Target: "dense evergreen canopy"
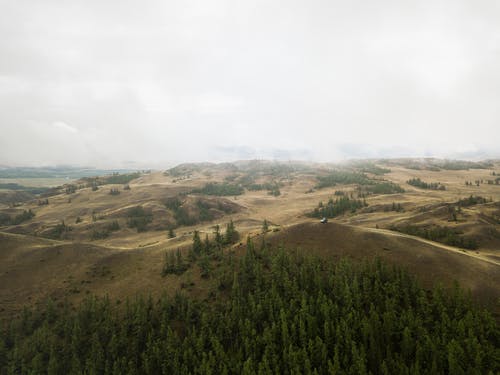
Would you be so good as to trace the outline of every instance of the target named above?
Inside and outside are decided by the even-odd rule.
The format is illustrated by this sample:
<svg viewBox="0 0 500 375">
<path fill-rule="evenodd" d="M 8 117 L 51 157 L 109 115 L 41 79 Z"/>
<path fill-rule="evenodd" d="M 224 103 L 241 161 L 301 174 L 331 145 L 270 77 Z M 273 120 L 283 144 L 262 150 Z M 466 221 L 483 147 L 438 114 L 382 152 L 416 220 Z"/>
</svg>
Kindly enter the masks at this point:
<svg viewBox="0 0 500 375">
<path fill-rule="evenodd" d="M 107 299 L 90 298 L 73 312 L 68 305 L 57 309 L 50 301 L 43 312 L 25 310 L 21 319 L 11 322 L 2 333 L 0 341 L 0 374 L 9 374 L 320 374 L 494 374 L 500 370 L 500 336 L 497 323 L 487 312 L 474 308 L 458 287 L 450 293 L 438 288 L 431 292 L 422 289 L 407 273 L 380 263 L 352 264 L 344 260 L 337 263 L 264 247 L 257 252 L 249 242 L 246 254 L 239 258 L 230 253 L 224 255 L 207 282 L 215 287 L 206 300 L 194 300 L 181 293 L 156 300 L 139 298 L 133 302 L 118 305 Z"/>
</svg>

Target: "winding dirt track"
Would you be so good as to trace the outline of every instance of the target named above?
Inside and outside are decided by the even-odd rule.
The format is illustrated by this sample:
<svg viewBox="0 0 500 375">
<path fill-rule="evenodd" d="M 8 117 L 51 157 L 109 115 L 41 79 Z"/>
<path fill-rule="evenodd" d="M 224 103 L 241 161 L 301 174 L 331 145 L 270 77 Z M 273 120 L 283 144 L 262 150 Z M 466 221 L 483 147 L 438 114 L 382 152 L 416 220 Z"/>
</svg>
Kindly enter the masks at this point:
<svg viewBox="0 0 500 375">
<path fill-rule="evenodd" d="M 408 238 L 440 248 L 449 251 L 460 254 L 460 255 L 467 256 L 498 266 L 500 266 L 500 262 L 498 262 L 480 255 L 451 246 L 414 236 L 402 233 L 384 229 L 371 228 L 361 227 L 365 230 L 371 232 L 380 233 L 386 235 L 399 237 Z"/>
</svg>

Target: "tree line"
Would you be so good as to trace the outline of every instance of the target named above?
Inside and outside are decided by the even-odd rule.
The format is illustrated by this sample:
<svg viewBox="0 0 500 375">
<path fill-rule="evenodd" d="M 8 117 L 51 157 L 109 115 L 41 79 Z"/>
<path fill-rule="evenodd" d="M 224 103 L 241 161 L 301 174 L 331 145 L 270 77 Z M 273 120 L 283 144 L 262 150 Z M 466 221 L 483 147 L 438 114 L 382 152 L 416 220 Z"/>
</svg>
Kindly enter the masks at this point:
<svg viewBox="0 0 500 375">
<path fill-rule="evenodd" d="M 240 238 L 240 234 L 236 229 L 232 219 L 226 226 L 225 234 L 221 233 L 220 227 L 218 224 L 214 226 L 213 238 L 209 239 L 208 232 L 202 242 L 199 231 L 195 230 L 193 233 L 193 241 L 188 253 L 187 257 L 183 256 L 181 250 L 167 252 L 162 273 L 163 275 L 174 274 L 179 275 L 183 273 L 198 261 L 202 277 L 207 278 L 211 270 L 211 261 L 221 259 L 223 255 L 223 248 L 238 242 Z"/>
<path fill-rule="evenodd" d="M 336 198 L 335 201 L 331 198 L 325 205 L 322 201 L 318 205 L 313 211 L 309 213 L 309 216 L 319 218 L 325 217 L 328 218 L 333 218 L 341 215 L 347 212 L 355 212 L 357 209 L 368 206 L 365 200 L 353 199 L 347 196 L 341 196 L 340 198 Z"/>
<path fill-rule="evenodd" d="M 317 176 L 318 183 L 315 187 L 319 189 L 322 188 L 335 186 L 338 184 L 356 184 L 365 185 L 373 183 L 373 181 L 367 177 L 367 175 L 363 173 L 347 171 L 331 171 L 328 175 L 324 176 Z"/>
<path fill-rule="evenodd" d="M 220 196 L 235 196 L 240 195 L 244 193 L 244 189 L 241 185 L 228 183 L 224 182 L 225 183 L 208 183 L 201 188 L 192 190 L 192 193 L 196 193 L 200 194 Z"/>
<path fill-rule="evenodd" d="M 420 188 L 424 189 L 437 190 L 446 190 L 446 187 L 439 182 L 432 182 L 428 183 L 423 181 L 419 178 L 413 178 L 409 180 L 406 182 L 410 185 Z"/>
</svg>

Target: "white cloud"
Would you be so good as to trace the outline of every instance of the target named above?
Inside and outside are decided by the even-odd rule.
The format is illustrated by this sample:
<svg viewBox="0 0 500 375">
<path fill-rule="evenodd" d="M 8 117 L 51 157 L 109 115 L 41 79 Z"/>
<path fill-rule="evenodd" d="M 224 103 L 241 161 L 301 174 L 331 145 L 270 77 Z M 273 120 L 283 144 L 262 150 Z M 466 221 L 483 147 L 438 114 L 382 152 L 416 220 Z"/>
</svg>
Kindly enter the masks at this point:
<svg viewBox="0 0 500 375">
<path fill-rule="evenodd" d="M 78 131 L 76 128 L 62 121 L 56 121 L 51 124 L 54 128 L 62 130 L 66 132 L 75 133 L 79 132 Z"/>
<path fill-rule="evenodd" d="M 226 0 L 174 2 L 133 0 L 100 2 L 77 0 L 71 2 L 22 0 L 3 4 L 0 22 L 0 130 L 4 136 L 0 138 L 0 165 L 8 161 L 43 162 L 109 163 L 131 160 L 142 162 L 197 160 L 252 155 L 258 156 L 293 155 L 324 160 L 361 155 L 435 154 L 496 150 L 500 136 L 500 69 L 500 10 L 494 1 L 477 2 L 444 0 L 439 2 L 341 1 L 289 2 L 285 8 L 280 1 L 231 2 Z"/>
</svg>

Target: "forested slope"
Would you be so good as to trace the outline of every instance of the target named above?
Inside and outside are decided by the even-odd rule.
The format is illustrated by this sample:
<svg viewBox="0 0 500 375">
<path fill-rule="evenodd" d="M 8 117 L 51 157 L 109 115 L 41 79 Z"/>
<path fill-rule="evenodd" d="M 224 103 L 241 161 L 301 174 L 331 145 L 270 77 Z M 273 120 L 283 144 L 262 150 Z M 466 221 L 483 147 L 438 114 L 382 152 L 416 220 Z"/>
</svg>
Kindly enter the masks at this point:
<svg viewBox="0 0 500 375">
<path fill-rule="evenodd" d="M 210 274 L 214 287 L 209 298 L 202 301 L 193 299 L 181 293 L 156 300 L 145 298 L 119 303 L 105 299 L 90 298 L 74 311 L 69 305 L 58 307 L 49 302 L 43 311 L 25 311 L 20 320 L 12 321 L 3 331 L 0 342 L 0 366 L 2 374 L 34 373 L 65 374 L 270 374 L 274 373 L 303 374 L 343 373 L 348 374 L 480 374 L 497 373 L 500 369 L 500 336 L 497 324 L 487 311 L 477 310 L 457 286 L 451 293 L 438 288 L 431 291 L 423 290 L 412 277 L 399 269 L 390 267 L 379 261 L 360 264 L 342 260 L 335 262 L 284 250 L 257 249 L 249 242 L 245 255 L 239 258 L 230 252 L 212 264 L 214 268 Z"/>
</svg>

